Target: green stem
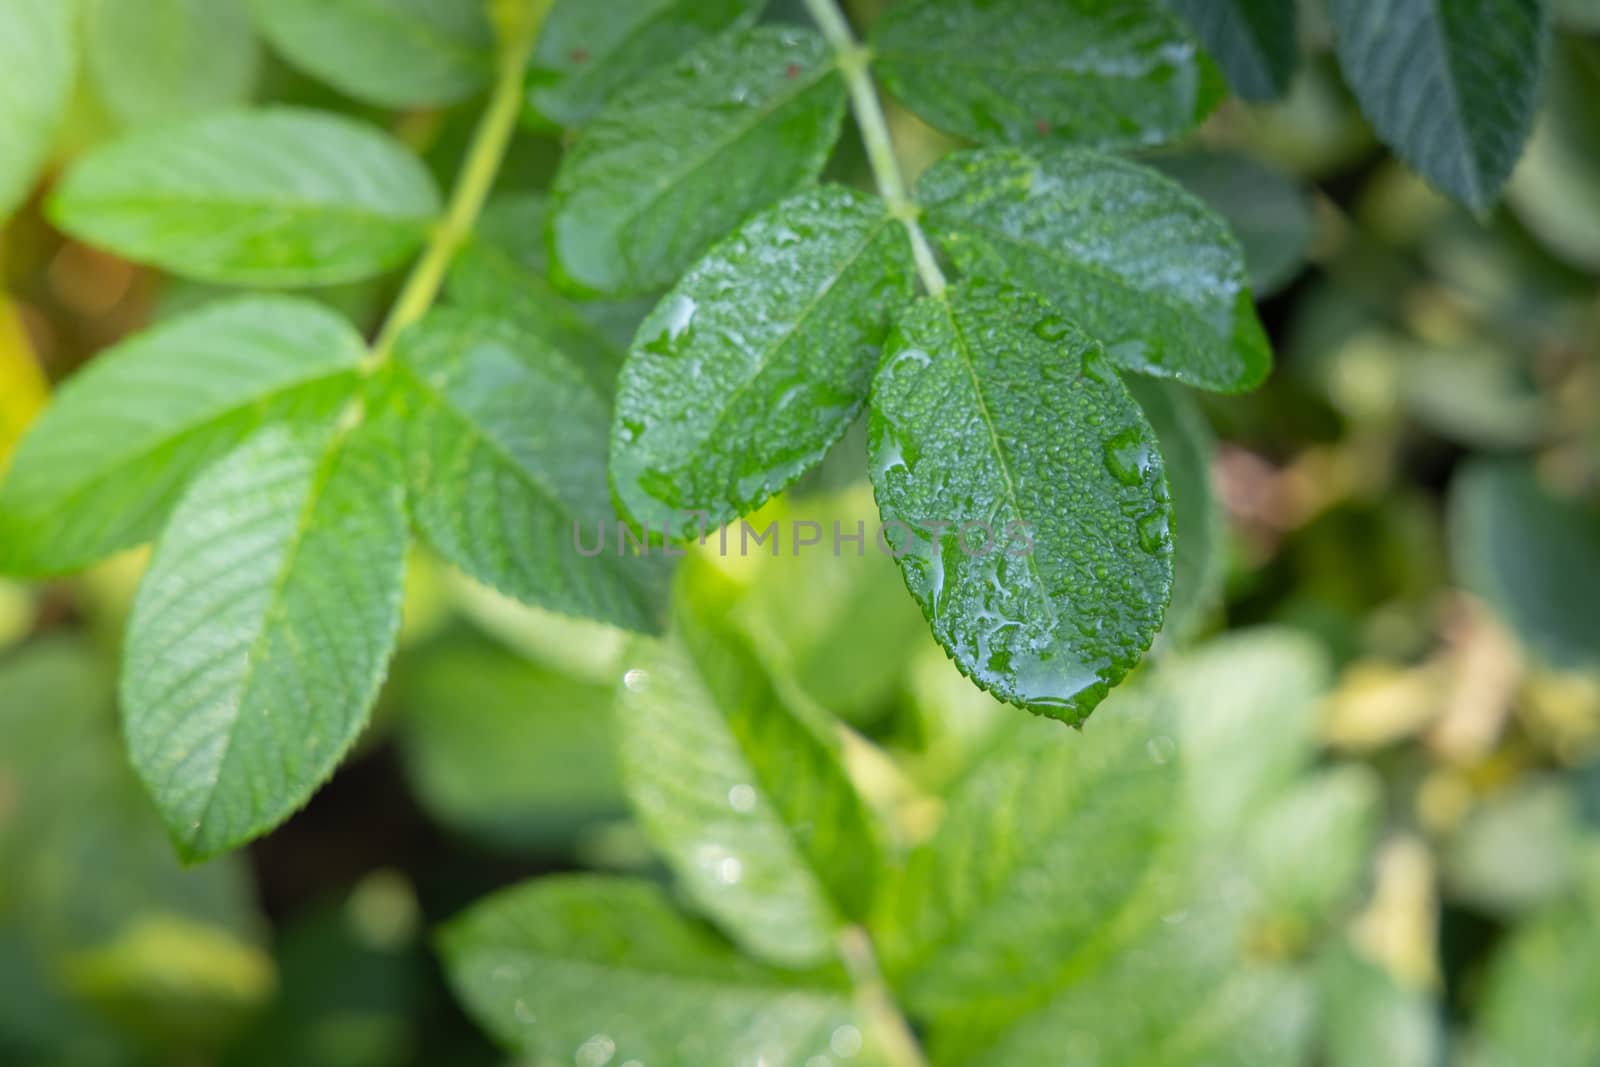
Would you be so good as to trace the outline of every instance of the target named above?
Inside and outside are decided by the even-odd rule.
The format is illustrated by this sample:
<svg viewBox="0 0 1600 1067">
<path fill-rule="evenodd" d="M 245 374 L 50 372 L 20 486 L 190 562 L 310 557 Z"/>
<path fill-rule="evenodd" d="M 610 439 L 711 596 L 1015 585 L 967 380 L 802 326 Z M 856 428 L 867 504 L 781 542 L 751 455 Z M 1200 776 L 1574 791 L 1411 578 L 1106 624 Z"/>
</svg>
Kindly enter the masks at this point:
<svg viewBox="0 0 1600 1067">
<path fill-rule="evenodd" d="M 861 926 L 849 926 L 840 933 L 839 942 L 841 957 L 854 986 L 857 1008 L 868 1028 L 868 1041 L 875 1041 L 888 1067 L 928 1067 L 927 1061 L 879 968 L 870 937 Z"/>
<path fill-rule="evenodd" d="M 413 268 L 371 348 L 365 364 L 370 371 L 388 362 L 399 334 L 430 311 L 441 290 L 451 263 L 471 235 L 496 179 L 517 126 L 527 62 L 539 30 L 554 0 L 519 0 L 514 5 L 497 0 L 492 3 L 500 36 L 496 79 L 490 101 L 478 125 L 445 214 L 433 232 L 429 244 Z"/>
<path fill-rule="evenodd" d="M 918 222 L 920 211 L 909 195 L 894 148 L 880 99 L 870 76 L 871 51 L 857 40 L 836 0 L 805 0 L 810 14 L 835 52 L 849 91 L 852 107 L 879 193 L 889 205 L 891 213 L 903 223 L 909 235 L 918 272 L 925 286 L 933 296 L 942 295 L 947 283 L 925 234 Z"/>
</svg>

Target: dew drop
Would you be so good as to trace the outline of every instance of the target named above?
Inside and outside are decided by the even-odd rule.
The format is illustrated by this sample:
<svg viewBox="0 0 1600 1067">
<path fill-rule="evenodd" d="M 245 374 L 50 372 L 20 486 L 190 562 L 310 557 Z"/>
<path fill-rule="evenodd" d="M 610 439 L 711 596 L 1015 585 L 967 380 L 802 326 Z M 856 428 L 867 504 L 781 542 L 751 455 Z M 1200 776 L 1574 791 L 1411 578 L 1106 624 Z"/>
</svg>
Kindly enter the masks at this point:
<svg viewBox="0 0 1600 1067">
<path fill-rule="evenodd" d="M 614 1040 L 604 1033 L 594 1035 L 578 1048 L 575 1059 L 577 1067 L 605 1067 L 615 1055 L 616 1047 Z"/>
<path fill-rule="evenodd" d="M 747 784 L 740 783 L 730 788 L 728 792 L 728 803 L 733 810 L 742 813 L 747 813 L 753 810 L 756 804 L 757 796 L 753 787 Z"/>
<path fill-rule="evenodd" d="M 1059 341 L 1068 336 L 1072 327 L 1066 320 L 1052 316 L 1039 320 L 1032 328 L 1032 332 L 1039 338 L 1047 342 L 1054 342 Z"/>
<path fill-rule="evenodd" d="M 1158 764 L 1167 764 L 1177 754 L 1177 743 L 1173 738 L 1167 735 L 1157 735 L 1147 741 L 1146 750 L 1151 760 Z"/>
<path fill-rule="evenodd" d="M 1152 512 L 1139 520 L 1137 526 L 1140 545 L 1145 552 L 1152 555 L 1159 554 L 1170 542 L 1170 525 L 1166 513 L 1158 510 Z"/>
<path fill-rule="evenodd" d="M 623 677 L 623 684 L 629 691 L 641 692 L 648 688 L 648 674 L 644 669 L 634 668 L 627 670 Z"/>
<path fill-rule="evenodd" d="M 852 1058 L 860 1052 L 863 1046 L 863 1038 L 861 1032 L 855 1027 L 851 1025 L 842 1025 L 832 1032 L 829 1043 L 831 1051 L 842 1058 Z"/>
<path fill-rule="evenodd" d="M 1106 470 L 1120 483 L 1130 487 L 1139 485 L 1151 462 L 1151 449 L 1143 442 L 1138 427 L 1131 427 L 1109 438 L 1104 444 L 1104 462 Z"/>
<path fill-rule="evenodd" d="M 718 867 L 718 879 L 722 884 L 731 886 L 737 884 L 742 877 L 742 862 L 734 857 L 727 857 L 721 861 Z"/>
</svg>

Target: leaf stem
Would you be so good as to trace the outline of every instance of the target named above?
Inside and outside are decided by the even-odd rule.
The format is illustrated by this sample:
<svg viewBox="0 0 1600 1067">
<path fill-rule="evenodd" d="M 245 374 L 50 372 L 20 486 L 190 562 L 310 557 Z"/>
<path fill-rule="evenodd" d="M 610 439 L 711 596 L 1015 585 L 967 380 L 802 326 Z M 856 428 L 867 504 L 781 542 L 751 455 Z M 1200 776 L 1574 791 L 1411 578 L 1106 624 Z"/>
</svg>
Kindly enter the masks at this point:
<svg viewBox="0 0 1600 1067">
<path fill-rule="evenodd" d="M 871 50 L 857 40 L 836 0 L 805 0 L 808 11 L 835 52 L 849 91 L 852 107 L 879 193 L 889 205 L 890 212 L 903 223 L 909 235 L 919 276 L 932 295 L 941 296 L 947 283 L 919 221 L 920 210 L 909 195 L 897 157 L 879 96 L 870 76 Z"/>
<path fill-rule="evenodd" d="M 840 954 L 853 985 L 858 1009 L 868 1027 L 868 1040 L 876 1041 L 888 1067 L 928 1067 L 928 1063 L 915 1036 L 898 1006 L 878 964 L 869 933 L 858 924 L 843 929 L 839 936 Z"/>
<path fill-rule="evenodd" d="M 491 0 L 490 6 L 500 42 L 496 78 L 490 101 L 479 123 L 446 210 L 421 258 L 416 262 L 378 334 L 365 363 L 370 372 L 388 361 L 400 333 L 423 317 L 436 302 L 451 264 L 473 231 L 500 170 L 517 125 L 527 62 L 539 30 L 555 0 Z"/>
</svg>

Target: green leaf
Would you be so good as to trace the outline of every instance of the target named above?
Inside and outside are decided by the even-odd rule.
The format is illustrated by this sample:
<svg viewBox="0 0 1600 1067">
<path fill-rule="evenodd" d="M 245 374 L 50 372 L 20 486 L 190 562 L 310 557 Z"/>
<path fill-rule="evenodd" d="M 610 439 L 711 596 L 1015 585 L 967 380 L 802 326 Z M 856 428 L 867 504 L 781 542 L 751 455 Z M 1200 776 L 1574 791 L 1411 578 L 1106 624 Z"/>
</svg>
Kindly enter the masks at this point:
<svg viewBox="0 0 1600 1067">
<path fill-rule="evenodd" d="M 1223 97 L 1223 85 L 1213 66 L 1187 36 L 1177 19 L 1152 0 L 1127 0 L 1110 11 L 1103 0 L 905 0 L 890 7 L 872 31 L 873 68 L 891 92 L 918 115 L 940 130 L 983 143 L 1060 140 L 1100 147 L 1148 146 L 1173 140 L 1198 124 Z"/>
<path fill-rule="evenodd" d="M 402 337 L 398 350 L 400 416 L 407 445 L 412 517 L 424 539 L 440 554 L 478 580 L 527 603 L 636 630 L 658 630 L 669 570 L 663 559 L 626 554 L 605 478 L 605 441 L 611 413 L 606 398 L 560 354 L 510 323 L 471 312 L 446 309 L 434 312 Z"/>
<path fill-rule="evenodd" d="M 1224 219 L 1243 249 L 1250 287 L 1257 299 L 1272 294 L 1294 279 L 1303 268 L 1317 228 L 1310 196 L 1290 176 L 1265 163 L 1245 155 L 1207 151 L 1190 151 L 1150 158 L 1149 164 L 1175 180 Z"/>
<path fill-rule="evenodd" d="M 1170 663 L 1113 696 L 1080 733 L 1012 718 L 950 796 L 938 834 L 913 853 L 883 896 L 873 928 L 901 1003 L 923 1024 L 932 1062 L 972 1067 L 1065 1062 L 1255 1065 L 1300 1063 L 1311 1022 L 1304 975 L 1254 959 L 1254 924 L 1264 886 L 1247 858 L 1259 816 L 1272 813 L 1285 785 L 1266 787 L 1252 753 L 1196 742 L 1218 708 L 1260 727 L 1250 740 L 1280 750 L 1314 712 L 1322 673 L 1302 642 L 1264 633 L 1232 638 Z M 1263 784 L 1232 826 L 1190 820 L 1195 800 L 1238 777 Z M 1296 844 L 1304 855 L 1323 843 L 1309 834 Z"/>
<path fill-rule="evenodd" d="M 982 688 L 1037 713 L 1080 723 L 1148 649 L 1168 602 L 1173 572 L 1170 501 L 1153 431 L 1097 346 L 1036 297 L 990 284 L 965 282 L 913 306 L 897 320 L 874 384 L 869 432 L 872 480 L 886 526 L 884 539 L 895 551 L 908 586 L 955 664 Z"/>
<path fill-rule="evenodd" d="M 1172 384 L 1132 375 L 1123 380 L 1154 429 L 1172 498 L 1174 541 L 1172 595 L 1161 632 L 1163 642 L 1183 642 L 1196 630 L 1220 599 L 1227 561 L 1225 516 L 1211 486 L 1211 467 L 1217 444 L 1203 412 L 1188 392 Z"/>
<path fill-rule="evenodd" d="M 365 343 L 347 322 L 313 302 L 292 298 L 246 297 L 213 304 L 134 337 L 101 354 L 84 371 L 68 381 L 25 438 L 0 489 L 0 570 L 31 575 L 62 574 L 155 537 L 186 484 L 204 467 L 228 451 L 265 422 L 292 416 L 329 417 L 354 391 Z"/>
<path fill-rule="evenodd" d="M 84 241 L 183 276 L 220 283 L 261 286 L 326 285 L 363 279 L 399 265 L 421 245 L 439 208 L 439 196 L 425 168 L 400 142 L 374 128 L 327 113 L 281 108 L 221 114 L 158 127 L 103 146 L 86 157 L 68 174 L 52 200 L 51 216 L 58 225 Z"/>
<path fill-rule="evenodd" d="M 599 292 L 636 293 L 666 286 L 747 215 L 784 196 L 817 175 L 838 136 L 845 104 L 845 88 L 825 41 L 810 30 L 762 27 L 723 35 L 617 94 L 583 131 L 564 158 L 554 182 L 550 245 L 560 270 L 572 284 Z"/>
<path fill-rule="evenodd" d="M 1252 304 L 1242 251 L 1223 221 L 1176 183 L 1136 163 L 1082 150 L 987 149 L 951 155 L 926 172 L 917 189 L 933 234 L 965 274 L 1006 281 L 1044 297 L 1105 346 L 1107 355 L 1118 367 L 1223 392 L 1245 391 L 1262 383 L 1271 368 L 1271 351 Z"/>
<path fill-rule="evenodd" d="M 631 655 L 617 707 L 623 781 L 644 828 L 679 876 L 692 899 L 753 954 L 786 966 L 803 966 L 832 958 L 843 923 L 866 910 L 878 853 L 866 813 L 841 765 L 836 744 L 800 715 L 777 691 L 746 643 L 705 605 L 719 590 L 686 589 L 677 606 L 674 632 L 663 641 L 638 644 Z"/>
<path fill-rule="evenodd" d="M 518 658 L 484 641 L 452 640 L 406 656 L 394 686 L 402 712 L 399 741 L 407 772 L 420 800 L 438 820 L 494 843 L 517 849 L 567 844 L 584 825 L 625 814 L 625 803 L 613 753 L 612 688 L 575 679 Z"/>
<path fill-rule="evenodd" d="M 616 305 L 576 304 L 557 291 L 547 278 L 544 241 L 547 213 L 543 194 L 514 194 L 492 200 L 481 217 L 472 240 L 460 251 L 451 268 L 446 289 L 452 304 L 489 316 L 510 318 L 521 329 L 535 335 L 575 363 L 604 395 L 612 395 L 625 352 L 584 312 L 612 311 Z"/>
<path fill-rule="evenodd" d="M 272 828 L 301 806 L 328 776 L 365 726 L 398 632 L 407 535 L 402 483 L 389 447 L 371 425 L 325 431 L 280 424 L 263 430 L 200 476 L 176 508 L 139 591 L 127 633 L 122 693 L 125 732 L 132 758 L 181 854 L 192 859 L 213 856 Z"/>
<path fill-rule="evenodd" d="M 1531 651 L 1557 669 L 1582 670 L 1600 663 L 1600 615 L 1593 609 L 1600 600 L 1600 511 L 1579 501 L 1555 496 L 1541 486 L 1528 468 L 1509 462 L 1482 462 L 1465 467 L 1450 490 L 1450 531 L 1454 569 L 1460 584 L 1487 602 Z"/>
<path fill-rule="evenodd" d="M 259 28 L 283 57 L 296 67 L 356 99 L 384 107 L 405 108 L 457 102 L 486 86 L 492 77 L 494 37 L 483 0 L 250 0 Z"/>
<path fill-rule="evenodd" d="M 914 293 L 910 248 L 903 226 L 875 199 L 835 186 L 824 186 L 795 195 L 752 219 L 698 262 L 646 319 L 622 369 L 611 439 L 611 480 L 621 506 L 638 523 L 686 539 L 752 511 L 820 461 L 862 409 L 892 309 Z"/>
<path fill-rule="evenodd" d="M 101 100 L 120 122 L 131 127 L 241 104 L 251 95 L 259 69 L 260 57 L 245 0 L 86 0 L 84 35 L 87 62 Z"/>
<path fill-rule="evenodd" d="M 1328 9 L 1344 74 L 1362 109 L 1384 143 L 1433 184 L 1477 212 L 1487 212 L 1517 162 L 1532 127 L 1549 46 L 1549 20 L 1545 0 L 1464 0 L 1443 4 L 1430 0 L 1329 0 Z"/>
<path fill-rule="evenodd" d="M 455 992 L 481 1024 L 507 1045 L 555 1060 L 583 1064 L 642 1063 L 657 1067 L 705 1067 L 712 1064 L 800 1065 L 828 1053 L 832 1035 L 848 1027 L 860 1038 L 843 975 L 833 971 L 801 974 L 772 971 L 747 961 L 705 927 L 681 916 L 658 888 L 645 883 L 592 877 L 565 876 L 545 879 L 491 897 L 448 925 L 441 936 L 442 951 Z"/>
<path fill-rule="evenodd" d="M 1559 905 L 1518 931 L 1491 967 L 1483 995 L 1483 1005 L 1473 1067 L 1520 1067 L 1534 1063 L 1542 1067 L 1588 1067 L 1600 1059 L 1600 1022 L 1593 1007 L 1600 1002 L 1600 902 L 1592 891 L 1587 899 Z"/>
<path fill-rule="evenodd" d="M 531 108 L 542 118 L 558 126 L 577 127 L 591 119 L 614 94 L 640 77 L 723 30 L 755 21 L 766 0 L 612 0 L 602 5 L 589 0 L 558 0 L 546 20 L 532 58 L 529 79 Z"/>
<path fill-rule="evenodd" d="M 1285 95 L 1299 64 L 1296 0 L 1167 0 L 1169 6 L 1185 19 L 1222 66 L 1235 92 L 1243 99 L 1260 102 L 1279 99 Z"/>
<path fill-rule="evenodd" d="M 1423 991 L 1406 987 L 1353 946 L 1341 945 L 1320 962 L 1317 975 L 1321 992 L 1324 1040 L 1328 1067 L 1372 1067 L 1375 1063 L 1391 1067 L 1436 1067 L 1445 1061 L 1445 1042 L 1439 1008 Z"/>
<path fill-rule="evenodd" d="M 4 121 L 0 123 L 0 220 L 8 216 L 29 193 L 48 155 L 65 116 L 75 77 L 74 4 L 63 0 L 0 0 L 0 101 L 4 101 Z"/>
</svg>

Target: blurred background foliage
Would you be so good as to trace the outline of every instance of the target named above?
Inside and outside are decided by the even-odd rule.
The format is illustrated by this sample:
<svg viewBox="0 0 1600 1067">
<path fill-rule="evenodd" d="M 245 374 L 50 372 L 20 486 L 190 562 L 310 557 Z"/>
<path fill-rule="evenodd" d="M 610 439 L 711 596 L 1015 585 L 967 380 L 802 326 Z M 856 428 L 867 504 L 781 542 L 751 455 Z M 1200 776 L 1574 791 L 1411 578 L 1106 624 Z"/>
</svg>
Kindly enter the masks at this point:
<svg viewBox="0 0 1600 1067">
<path fill-rule="evenodd" d="M 1227 710 L 1248 704 L 1249 670 L 1223 668 L 1188 683 L 1223 732 L 1194 760 L 1215 760 L 1213 791 L 1184 799 L 1191 815 L 1226 799 L 1239 760 L 1288 744 L 1307 768 L 1354 775 L 1363 815 L 1335 842 L 1317 803 L 1267 802 L 1264 848 L 1324 850 L 1311 884 L 1270 882 L 1285 902 L 1257 932 L 1263 958 L 1299 960 L 1317 990 L 1320 1060 L 1331 1065 L 1594 1064 L 1600 1050 L 1600 170 L 1600 5 L 1567 0 L 1539 128 L 1500 208 L 1478 219 L 1430 190 L 1379 149 L 1337 79 L 1323 26 L 1306 28 L 1311 58 L 1284 104 L 1227 104 L 1189 144 L 1151 160 L 1225 213 L 1243 241 L 1280 364 L 1260 393 L 1179 403 L 1158 389 L 1139 398 L 1214 493 L 1186 501 L 1180 603 L 1153 659 L 1228 630 L 1272 626 L 1296 633 L 1320 664 L 1302 728 L 1268 712 L 1229 734 Z M 74 580 L 35 588 L 0 582 L 0 1064 L 216 1064 L 377 1065 L 508 1063 L 455 1007 L 427 941 L 431 928 L 485 893 L 531 875 L 577 869 L 661 874 L 622 797 L 611 738 L 612 695 L 627 663 L 622 635 L 518 607 L 419 557 L 412 568 L 404 647 L 363 750 L 293 821 L 243 853 L 183 871 L 123 760 L 114 710 L 116 646 L 143 558 L 134 552 Z M 887 557 L 713 559 L 733 617 L 782 683 L 882 746 L 848 748 L 852 771 L 910 841 L 940 820 L 940 795 L 1014 717 L 959 679 L 929 638 Z M 130 330 L 214 296 L 64 240 L 40 215 L 37 196 L 0 235 L 0 464 L 54 384 Z M 241 25 L 209 55 L 204 82 L 131 89 L 162 47 L 146 25 L 92 27 L 88 64 L 57 166 L 118 129 L 240 99 L 312 102 L 391 121 L 283 67 Z M 767 511 L 777 518 L 876 519 L 854 432 L 824 468 Z M 529 127 L 501 186 L 506 258 L 537 268 L 524 219 L 560 150 L 556 135 Z M 476 113 L 472 100 L 453 110 L 400 114 L 397 130 L 448 175 Z M 318 294 L 370 325 L 396 285 L 392 279 Z M 928 161 L 949 145 L 900 112 L 894 130 L 908 159 Z M 604 306 L 583 313 L 624 339 L 642 308 Z M 1306 915 L 1332 930 L 1312 942 Z M 838 177 L 860 177 L 848 152 Z"/>
</svg>

